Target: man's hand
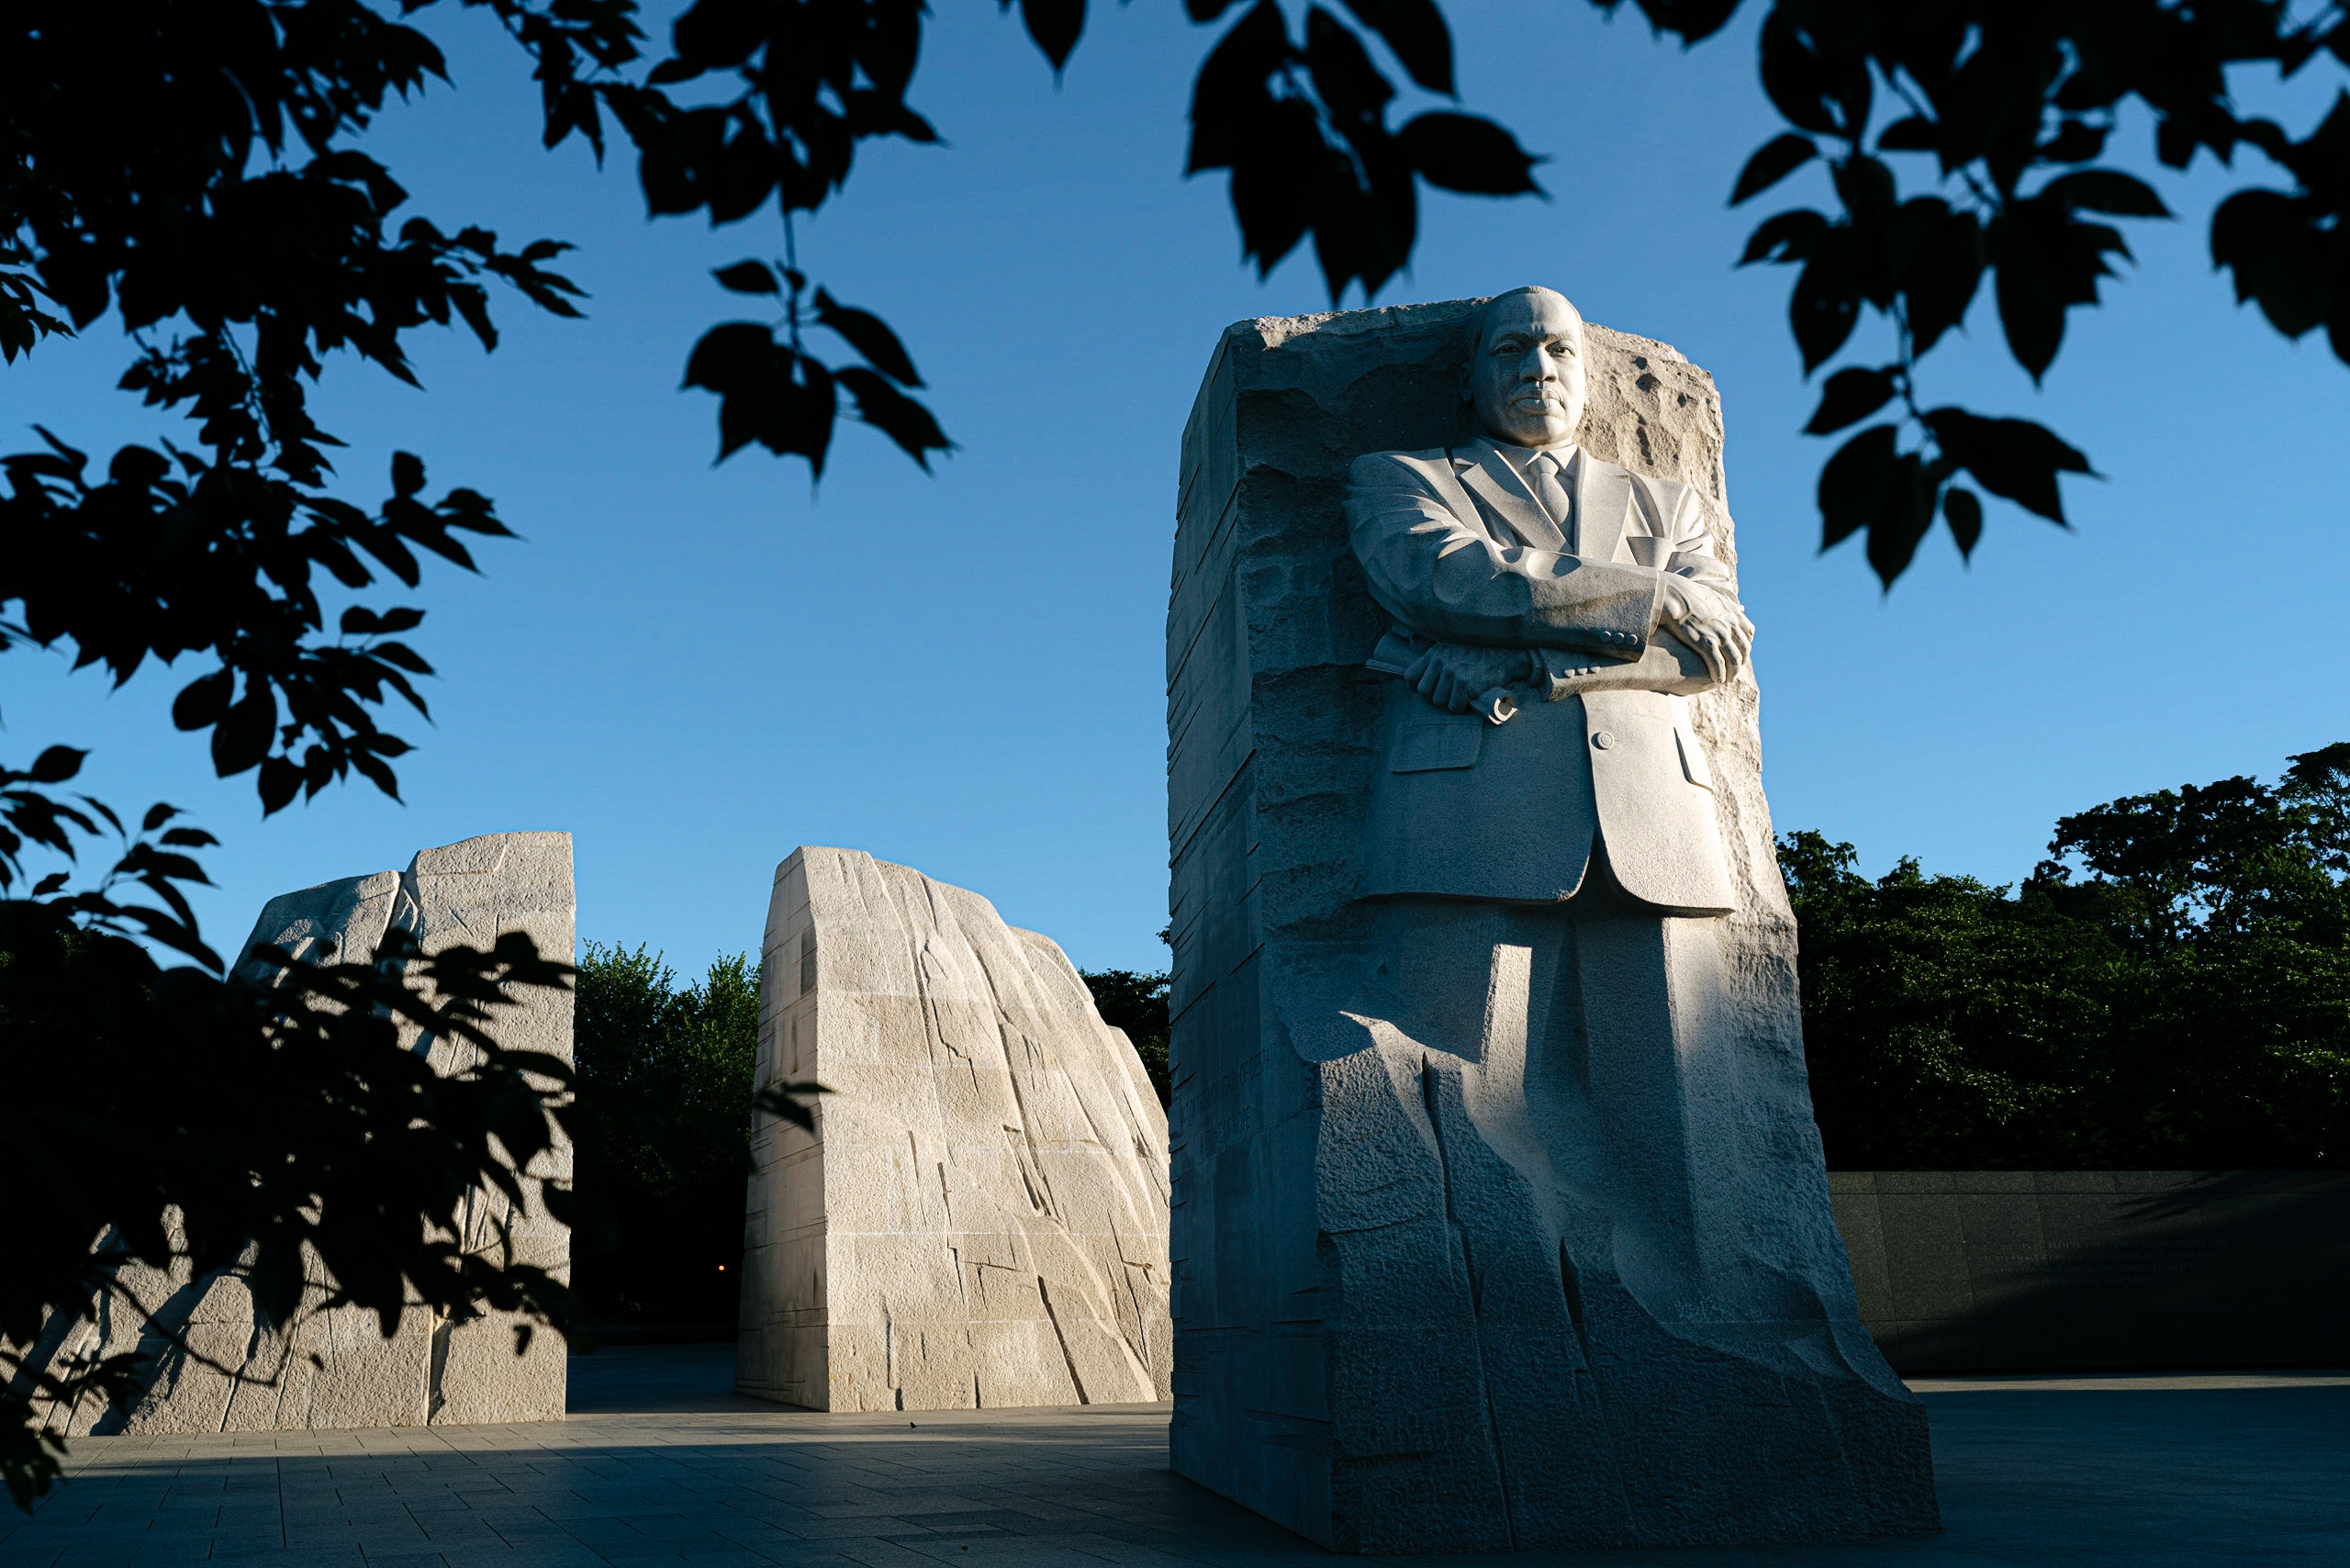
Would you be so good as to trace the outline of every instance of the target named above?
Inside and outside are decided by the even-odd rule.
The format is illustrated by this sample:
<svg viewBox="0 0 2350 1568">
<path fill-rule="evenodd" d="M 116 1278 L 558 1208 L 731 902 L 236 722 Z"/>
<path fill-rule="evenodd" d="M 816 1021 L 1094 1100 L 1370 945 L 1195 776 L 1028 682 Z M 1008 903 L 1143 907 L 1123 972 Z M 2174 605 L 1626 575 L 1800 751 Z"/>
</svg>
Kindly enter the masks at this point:
<svg viewBox="0 0 2350 1568">
<path fill-rule="evenodd" d="M 1438 707 L 1458 713 L 1468 711 L 1476 698 L 1493 688 L 1522 682 L 1530 678 L 1527 650 L 1438 644 L 1422 655 L 1405 670 L 1403 679 Z"/>
<path fill-rule="evenodd" d="M 1748 663 L 1754 627 L 1734 602 L 1711 589 L 1669 573 L 1664 576 L 1661 622 L 1700 656 L 1716 683 L 1728 682 Z"/>
</svg>

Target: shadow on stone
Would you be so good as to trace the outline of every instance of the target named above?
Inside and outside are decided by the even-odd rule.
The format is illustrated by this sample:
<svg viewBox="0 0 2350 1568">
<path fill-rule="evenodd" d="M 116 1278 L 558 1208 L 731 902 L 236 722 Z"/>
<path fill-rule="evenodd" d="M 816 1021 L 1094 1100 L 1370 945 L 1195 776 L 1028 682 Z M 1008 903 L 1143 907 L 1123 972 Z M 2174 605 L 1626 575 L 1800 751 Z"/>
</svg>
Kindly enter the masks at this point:
<svg viewBox="0 0 2350 1568">
<path fill-rule="evenodd" d="M 2350 1365 L 2350 1175 L 2327 1172 L 1844 1172 L 1830 1176 L 1838 1220 L 1852 1257 L 1863 1320 L 1902 1372 L 2105 1368 Z"/>
</svg>

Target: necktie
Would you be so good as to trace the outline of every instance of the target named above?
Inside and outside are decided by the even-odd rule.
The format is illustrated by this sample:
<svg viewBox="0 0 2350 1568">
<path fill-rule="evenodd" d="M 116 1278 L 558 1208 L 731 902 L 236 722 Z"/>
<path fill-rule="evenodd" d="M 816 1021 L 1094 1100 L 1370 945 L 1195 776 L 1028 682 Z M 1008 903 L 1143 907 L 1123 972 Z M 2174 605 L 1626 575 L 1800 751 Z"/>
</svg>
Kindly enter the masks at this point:
<svg viewBox="0 0 2350 1568">
<path fill-rule="evenodd" d="M 1561 532 L 1572 540 L 1572 503 L 1570 492 L 1564 483 L 1561 464 L 1553 454 L 1544 452 L 1536 454 L 1528 465 L 1534 494 Z"/>
</svg>

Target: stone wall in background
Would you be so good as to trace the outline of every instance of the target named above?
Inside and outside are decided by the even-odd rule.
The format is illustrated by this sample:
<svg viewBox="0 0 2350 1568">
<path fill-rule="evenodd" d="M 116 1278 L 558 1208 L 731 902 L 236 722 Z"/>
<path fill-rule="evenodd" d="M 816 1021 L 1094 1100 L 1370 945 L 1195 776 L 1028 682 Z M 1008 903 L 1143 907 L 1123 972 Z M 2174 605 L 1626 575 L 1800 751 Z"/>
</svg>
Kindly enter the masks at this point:
<svg viewBox="0 0 2350 1568">
<path fill-rule="evenodd" d="M 66 1434 L 170 1434 L 461 1424 L 560 1419 L 565 1409 L 565 1346 L 559 1336 L 541 1332 L 518 1358 L 511 1315 L 493 1313 L 460 1323 L 412 1310 L 387 1340 L 373 1313 L 346 1307 L 304 1315 L 288 1341 L 262 1330 L 244 1284 L 233 1276 L 166 1274 L 134 1265 L 120 1280 L 148 1312 L 177 1329 L 200 1354 L 241 1372 L 227 1377 L 173 1348 L 109 1302 L 45 1353 L 62 1357 L 145 1349 L 154 1373 L 145 1395 L 129 1410 L 93 1404 L 51 1415 Z M 542 954 L 569 961 L 574 954 L 575 905 L 570 834 L 541 832 L 490 834 L 418 853 L 407 870 L 335 880 L 272 899 L 242 950 L 241 972 L 265 983 L 276 970 L 252 953 L 266 944 L 319 964 L 365 958 L 394 925 L 414 934 L 427 953 L 455 943 L 486 947 L 507 931 L 528 933 Z M 541 1182 L 569 1182 L 572 1153 L 565 1144 L 534 1166 L 520 1211 L 489 1190 L 476 1193 L 462 1220 L 468 1246 L 496 1247 L 501 1227 L 512 1238 L 517 1260 L 567 1274 L 570 1234 L 537 1201 Z M 498 1017 L 503 1044 L 573 1059 L 573 996 L 535 988 Z M 446 1071 L 461 1044 L 418 1037 L 408 1042 Z"/>
<path fill-rule="evenodd" d="M 1838 1222 L 1851 1256 L 1862 1318 L 1897 1369 L 1905 1372 L 2350 1365 L 2350 1174 L 2321 1172 L 2040 1172 L 1830 1171 L 1829 1180 Z"/>
<path fill-rule="evenodd" d="M 763 1114 L 755 1121 L 736 1387 L 752 1395 L 828 1411 L 912 1410 L 1137 1402 L 1167 1398 L 1170 1363 L 1167 1298 L 1168 1163 L 1165 1117 L 1130 1042 L 1101 1020 L 1082 979 L 1051 939 L 1008 926 L 986 899 L 856 851 L 803 846 L 777 870 L 763 950 L 758 1083 L 821 1082 L 814 1134 Z"/>
</svg>

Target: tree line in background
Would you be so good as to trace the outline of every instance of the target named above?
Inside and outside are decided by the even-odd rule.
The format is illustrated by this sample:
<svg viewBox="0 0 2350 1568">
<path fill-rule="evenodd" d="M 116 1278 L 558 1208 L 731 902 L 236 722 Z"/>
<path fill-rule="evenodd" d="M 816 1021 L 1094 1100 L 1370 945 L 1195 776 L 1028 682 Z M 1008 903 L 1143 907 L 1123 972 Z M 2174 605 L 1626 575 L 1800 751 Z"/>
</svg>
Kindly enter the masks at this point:
<svg viewBox="0 0 2350 1568">
<path fill-rule="evenodd" d="M 1124 1031 L 1135 1047 L 1162 1106 L 1171 1103 L 1169 1048 L 1169 973 L 1111 969 L 1080 972 L 1104 1022 Z"/>
<path fill-rule="evenodd" d="M 576 984 L 576 1102 L 567 1119 L 575 1138 L 575 1186 L 589 1222 L 574 1237 L 574 1282 L 584 1318 L 592 1323 L 699 1324 L 733 1321 L 738 1304 L 759 1010 L 757 965 L 745 954 L 721 955 L 699 980 L 684 985 L 659 954 L 590 942 L 583 945 Z"/>
<path fill-rule="evenodd" d="M 1962 876 L 1927 875 L 1908 857 L 1874 882 L 1855 873 L 1853 846 L 1799 831 L 1780 840 L 1780 858 L 1799 923 L 1805 1035 L 1816 1113 L 1832 1169 L 2314 1169 L 2350 1165 L 2350 742 L 2298 756 L 2274 787 L 2244 776 L 2118 800 L 2059 821 L 2047 858 L 2014 890 Z"/>
<path fill-rule="evenodd" d="M 2118 800 L 2060 820 L 2043 862 L 2014 890 L 1956 875 L 1928 875 L 1908 857 L 1875 881 L 1857 874 L 1855 847 L 1805 830 L 1782 836 L 1778 855 L 1798 919 L 1806 1055 L 1828 1162 L 1835 1169 L 2319 1169 L 2350 1165 L 2350 742 L 2296 756 L 2275 786 L 2244 776 Z M 1168 976 L 1113 970 L 1086 975 L 1106 1020 L 1127 1030 L 1167 1100 Z"/>
<path fill-rule="evenodd" d="M 694 1327 L 737 1321 L 759 1017 L 757 966 L 747 953 L 721 955 L 698 981 L 683 984 L 664 956 L 612 944 L 584 943 L 576 979 L 576 1099 L 565 1120 L 574 1137 L 577 1220 L 573 1247 L 573 1286 L 588 1324 Z M 1166 976 L 1113 969 L 1084 975 L 1104 1020 L 1128 1032 L 1163 1103 L 1168 1097 Z"/>
<path fill-rule="evenodd" d="M 2350 1165 L 2350 742 L 2297 756 L 2275 786 L 2246 776 L 2118 800 L 2060 820 L 2046 859 L 2016 889 L 1924 871 L 1909 857 L 1874 881 L 1856 872 L 1854 847 L 1806 830 L 1782 836 L 1778 852 L 1800 925 L 1804 1022 L 1814 1102 L 1830 1166 L 1838 1169 L 2325 1169 Z M 687 987 L 657 956 L 590 943 L 578 971 L 577 1190 L 598 1230 L 575 1240 L 576 1287 L 592 1322 L 732 1323 L 736 1311 L 757 1024 L 757 971 L 744 955 L 723 957 Z M 1102 1016 L 1131 1038 L 1163 1103 L 1169 1098 L 1168 974 L 1113 969 L 1083 972 Z"/>
</svg>

